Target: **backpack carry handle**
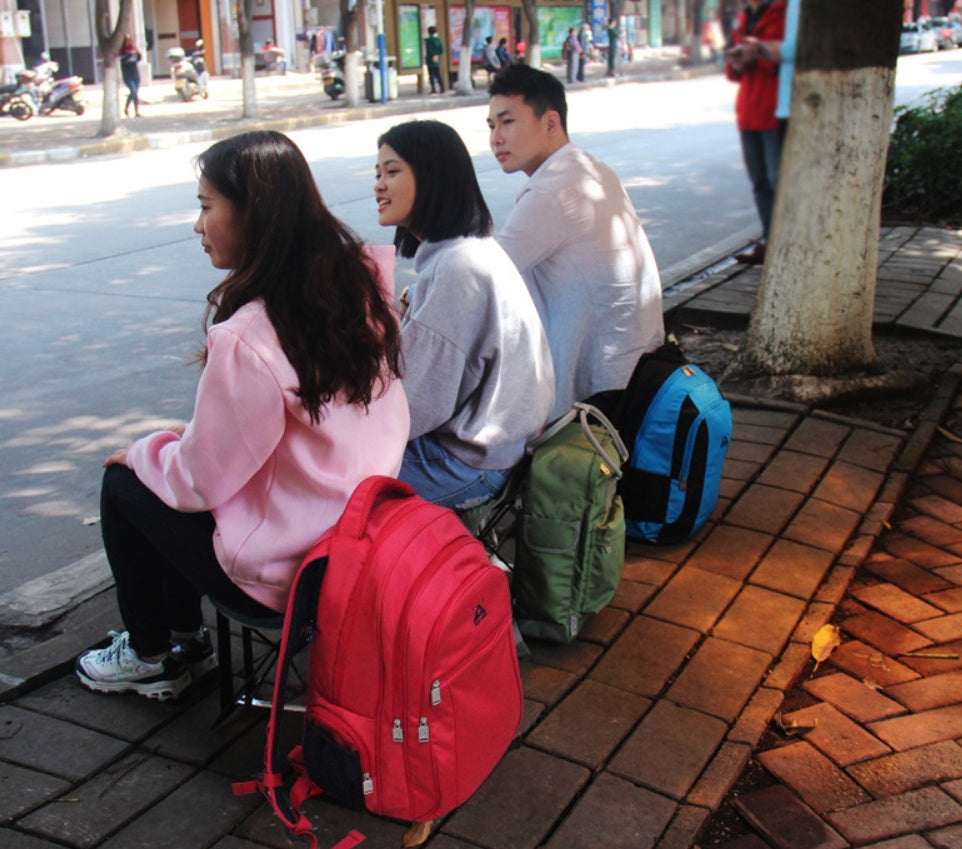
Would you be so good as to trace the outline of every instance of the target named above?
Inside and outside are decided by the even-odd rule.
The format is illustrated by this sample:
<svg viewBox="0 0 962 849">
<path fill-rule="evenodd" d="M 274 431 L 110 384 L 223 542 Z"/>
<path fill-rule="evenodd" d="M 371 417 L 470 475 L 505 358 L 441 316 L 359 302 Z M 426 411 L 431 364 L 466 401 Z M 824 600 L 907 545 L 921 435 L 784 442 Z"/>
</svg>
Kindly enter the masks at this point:
<svg viewBox="0 0 962 849">
<path fill-rule="evenodd" d="M 622 477 L 620 466 L 628 459 L 629 453 L 623 441 L 611 421 L 595 406 L 581 402 L 575 402 L 570 410 L 549 425 L 543 433 L 528 443 L 526 447 L 526 453 L 531 454 L 539 447 L 561 431 L 566 425 L 579 418 L 585 435 L 591 445 L 607 464 L 618 479 Z M 589 415 L 593 417 L 608 431 L 622 462 L 615 462 L 608 454 L 598 441 L 591 430 L 588 420 Z"/>
<path fill-rule="evenodd" d="M 629 458 L 629 452 L 617 430 L 607 417 L 597 408 L 588 404 L 577 402 L 573 406 L 580 411 L 580 417 L 584 433 L 597 452 L 605 459 L 620 479 L 621 475 L 619 466 Z M 593 416 L 603 425 L 610 435 L 621 460 L 617 465 L 610 459 L 591 431 L 588 421 L 588 414 Z"/>
<path fill-rule="evenodd" d="M 382 497 L 409 497 L 414 495 L 413 489 L 405 482 L 385 476 L 373 475 L 365 479 L 357 486 L 337 524 L 338 534 L 354 539 L 361 539 L 367 526 L 376 501 Z"/>
</svg>

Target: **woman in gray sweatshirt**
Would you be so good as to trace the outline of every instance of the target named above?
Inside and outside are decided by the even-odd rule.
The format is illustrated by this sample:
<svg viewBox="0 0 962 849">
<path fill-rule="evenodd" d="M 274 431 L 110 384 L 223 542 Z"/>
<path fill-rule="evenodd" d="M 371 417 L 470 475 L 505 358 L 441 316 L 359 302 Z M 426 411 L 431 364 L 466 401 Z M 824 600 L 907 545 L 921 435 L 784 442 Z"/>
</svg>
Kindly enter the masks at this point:
<svg viewBox="0 0 962 849">
<path fill-rule="evenodd" d="M 411 411 L 411 433 L 400 475 L 424 499 L 461 511 L 484 503 L 500 490 L 510 471 L 523 457 L 525 443 L 542 429 L 553 406 L 554 378 L 548 343 L 536 309 L 518 270 L 491 235 L 492 219 L 480 190 L 469 154 L 456 130 L 438 121 L 411 121 L 396 125 L 379 138 L 375 190 L 380 225 L 396 227 L 395 243 L 400 256 L 413 257 L 417 279 L 411 287 L 401 321 L 403 383 Z"/>
</svg>

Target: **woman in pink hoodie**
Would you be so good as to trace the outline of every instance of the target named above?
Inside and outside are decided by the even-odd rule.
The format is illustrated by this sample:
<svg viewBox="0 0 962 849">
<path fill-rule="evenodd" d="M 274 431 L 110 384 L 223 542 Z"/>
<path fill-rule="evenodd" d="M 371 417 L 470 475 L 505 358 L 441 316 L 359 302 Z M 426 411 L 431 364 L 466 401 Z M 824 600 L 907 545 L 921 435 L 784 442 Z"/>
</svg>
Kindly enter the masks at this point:
<svg viewBox="0 0 962 849">
<path fill-rule="evenodd" d="M 101 500 L 102 531 L 125 628 L 106 648 L 82 653 L 75 668 L 83 686 L 102 692 L 132 691 L 156 699 L 176 698 L 195 676 L 216 664 L 200 608 L 205 594 L 250 617 L 283 610 L 297 566 L 316 539 L 338 519 L 352 491 L 366 476 L 398 474 L 409 430 L 409 412 L 399 377 L 399 334 L 392 306 L 379 285 L 378 272 L 355 236 L 324 206 L 304 156 L 286 136 L 275 132 L 253 132 L 220 141 L 198 157 L 200 214 L 194 227 L 213 265 L 229 273 L 207 296 L 207 344 L 192 418 L 183 429 L 152 433 L 107 458 Z"/>
</svg>

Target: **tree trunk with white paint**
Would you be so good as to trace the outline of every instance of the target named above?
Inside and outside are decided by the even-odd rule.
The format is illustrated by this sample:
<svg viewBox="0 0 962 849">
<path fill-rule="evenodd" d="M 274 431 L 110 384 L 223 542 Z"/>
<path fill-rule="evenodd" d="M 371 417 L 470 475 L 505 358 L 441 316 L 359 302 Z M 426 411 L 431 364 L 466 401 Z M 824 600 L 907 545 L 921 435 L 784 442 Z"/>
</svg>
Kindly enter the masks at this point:
<svg viewBox="0 0 962 849">
<path fill-rule="evenodd" d="M 456 94 L 460 96 L 472 95 L 474 92 L 472 76 L 472 45 L 471 40 L 472 26 L 475 4 L 474 0 L 464 0 L 465 15 L 462 28 L 462 38 L 459 47 L 459 57 Z"/>
<path fill-rule="evenodd" d="M 256 63 L 251 22 L 253 0 L 238 0 L 235 13 L 237 17 L 239 45 L 241 57 L 242 100 L 242 119 L 254 119 L 260 116 L 257 103 L 255 74 Z"/>
<path fill-rule="evenodd" d="M 522 0 L 523 11 L 528 24 L 528 36 L 526 43 L 525 63 L 532 67 L 540 69 L 541 63 L 540 26 L 537 11 L 537 0 Z"/>
<path fill-rule="evenodd" d="M 112 8 L 108 0 L 96 0 L 94 14 L 95 18 L 97 41 L 103 64 L 102 107 L 101 120 L 98 136 L 109 137 L 115 133 L 119 124 L 119 95 L 120 83 L 119 54 L 132 17 L 132 0 L 120 0 L 116 23 L 112 22 Z"/>
<path fill-rule="evenodd" d="M 737 375 L 768 374 L 838 375 L 858 371 L 874 363 L 872 332 L 882 185 L 893 111 L 894 81 L 903 0 L 803 0 L 793 87 L 791 117 L 784 150 L 766 262 L 755 308 L 744 346 L 731 371 Z"/>
</svg>

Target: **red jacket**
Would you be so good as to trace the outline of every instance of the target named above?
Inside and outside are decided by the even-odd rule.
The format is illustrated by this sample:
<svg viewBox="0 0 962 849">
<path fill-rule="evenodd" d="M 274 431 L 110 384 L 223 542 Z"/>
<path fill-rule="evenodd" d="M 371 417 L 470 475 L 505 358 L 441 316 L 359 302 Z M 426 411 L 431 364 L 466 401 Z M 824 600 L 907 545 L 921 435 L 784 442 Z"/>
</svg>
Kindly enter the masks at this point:
<svg viewBox="0 0 962 849">
<path fill-rule="evenodd" d="M 726 61 L 725 72 L 728 79 L 739 83 L 735 106 L 737 124 L 740 131 L 756 131 L 777 129 L 778 123 L 775 114 L 778 80 L 778 64 L 766 58 L 760 57 L 751 65 L 739 73 L 732 67 L 730 60 Z M 746 32 L 747 10 L 741 12 L 732 31 L 732 47 L 737 46 L 747 34 L 763 41 L 782 41 L 784 36 L 786 0 L 770 0 L 757 19 L 752 32 Z"/>
</svg>

